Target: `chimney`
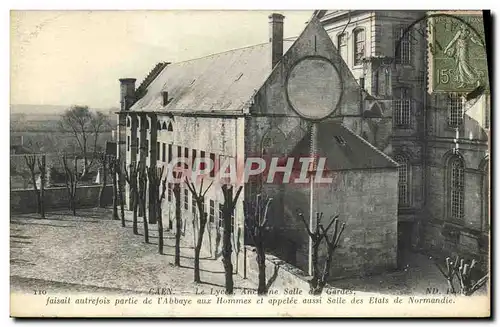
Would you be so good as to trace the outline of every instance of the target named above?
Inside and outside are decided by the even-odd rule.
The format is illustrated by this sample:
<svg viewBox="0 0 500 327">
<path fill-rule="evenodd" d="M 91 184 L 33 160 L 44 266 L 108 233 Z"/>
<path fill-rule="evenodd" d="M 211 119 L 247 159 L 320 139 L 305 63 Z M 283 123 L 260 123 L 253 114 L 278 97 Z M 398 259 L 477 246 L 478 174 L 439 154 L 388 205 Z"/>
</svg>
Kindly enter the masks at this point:
<svg viewBox="0 0 500 327">
<path fill-rule="evenodd" d="M 136 94 L 135 85 L 136 79 L 134 78 L 123 78 L 119 80 L 120 82 L 120 102 L 121 106 L 120 110 L 123 111 L 129 110 L 135 101 L 135 92 Z"/>
<path fill-rule="evenodd" d="M 271 53 L 272 67 L 273 69 L 281 59 L 283 55 L 283 21 L 285 17 L 282 14 L 274 13 L 269 16 L 269 22 L 270 32 L 269 41 L 271 44 Z"/>
</svg>

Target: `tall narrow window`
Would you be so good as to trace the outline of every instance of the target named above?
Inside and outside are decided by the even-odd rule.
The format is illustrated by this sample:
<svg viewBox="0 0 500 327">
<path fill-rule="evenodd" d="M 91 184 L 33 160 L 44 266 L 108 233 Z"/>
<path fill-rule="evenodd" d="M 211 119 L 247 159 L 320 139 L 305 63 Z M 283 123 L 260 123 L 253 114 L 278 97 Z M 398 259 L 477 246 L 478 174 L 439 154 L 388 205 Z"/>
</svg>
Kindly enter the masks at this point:
<svg viewBox="0 0 500 327">
<path fill-rule="evenodd" d="M 410 171 L 410 165 L 408 157 L 404 155 L 395 155 L 395 161 L 399 164 L 398 169 L 399 177 L 398 186 L 398 190 L 399 206 L 408 206 L 410 203 L 409 189 Z"/>
<path fill-rule="evenodd" d="M 157 142 L 156 147 L 157 156 L 157 160 L 160 160 L 160 142 Z"/>
<path fill-rule="evenodd" d="M 393 41 L 394 39 L 395 58 L 395 62 L 398 64 L 408 65 L 411 64 L 410 32 L 407 25 L 400 25 L 395 28 Z"/>
<path fill-rule="evenodd" d="M 223 204 L 219 204 L 219 212 L 218 223 L 218 227 L 221 228 L 223 227 Z"/>
<path fill-rule="evenodd" d="M 363 63 L 363 59 L 365 58 L 365 32 L 364 28 L 359 30 L 355 30 L 354 33 L 354 41 L 355 47 L 354 60 L 354 64 L 355 66 L 364 64 Z"/>
<path fill-rule="evenodd" d="M 341 33 L 343 34 L 338 35 L 337 39 L 338 49 L 341 56 L 344 60 L 347 60 L 347 37 L 346 33 Z"/>
<path fill-rule="evenodd" d="M 192 152 L 192 166 L 194 166 L 195 158 L 196 160 L 196 149 L 193 149 Z"/>
<path fill-rule="evenodd" d="M 189 206 L 189 193 L 188 189 L 184 188 L 184 210 L 188 210 Z"/>
<path fill-rule="evenodd" d="M 407 88 L 399 88 L 395 90 L 393 105 L 393 119 L 395 127 L 400 128 L 409 128 L 411 124 L 411 105 L 412 103 L 410 94 L 410 90 Z"/>
<path fill-rule="evenodd" d="M 130 136 L 127 136 L 127 151 L 130 151 L 130 141 L 131 143 L 130 139 L 131 140 Z"/>
<path fill-rule="evenodd" d="M 485 118 L 484 127 L 485 129 L 489 129 L 490 127 L 490 109 L 491 111 L 490 104 L 490 97 L 489 95 L 485 95 L 486 99 L 485 97 L 486 102 L 485 105 Z"/>
<path fill-rule="evenodd" d="M 136 153 L 139 154 L 140 148 L 140 139 L 138 138 L 136 138 Z"/>
<path fill-rule="evenodd" d="M 168 156 L 167 161 L 169 164 L 172 160 L 173 152 L 172 148 L 172 144 L 169 144 L 168 147 Z"/>
<path fill-rule="evenodd" d="M 214 200 L 210 200 L 209 203 L 209 220 L 212 224 L 214 222 L 215 218 L 214 213 L 215 215 L 215 204 Z"/>
<path fill-rule="evenodd" d="M 129 117 L 127 117 L 126 123 L 126 127 L 130 127 L 131 126 L 131 122 Z"/>
<path fill-rule="evenodd" d="M 450 193 L 449 191 L 450 198 L 450 202 L 451 218 L 455 220 L 462 220 L 464 216 L 464 182 L 465 178 L 464 173 L 464 163 L 461 157 L 455 156 L 450 160 L 449 167 L 449 172 L 450 176 L 449 183 Z"/>
<path fill-rule="evenodd" d="M 166 144 L 164 143 L 162 143 L 162 162 L 166 162 Z"/>
<path fill-rule="evenodd" d="M 460 95 L 452 93 L 448 95 L 448 113 L 449 111 L 448 119 L 448 123 L 450 127 L 458 127 L 462 125 L 463 121 L 464 98 Z"/>
<path fill-rule="evenodd" d="M 168 183 L 168 191 L 167 198 L 168 202 L 171 202 L 172 200 L 172 183 Z"/>
<path fill-rule="evenodd" d="M 216 166 L 217 164 L 215 159 L 215 155 L 214 153 L 210 153 L 210 159 L 212 167 L 212 169 L 210 171 L 210 177 L 215 177 Z"/>
</svg>

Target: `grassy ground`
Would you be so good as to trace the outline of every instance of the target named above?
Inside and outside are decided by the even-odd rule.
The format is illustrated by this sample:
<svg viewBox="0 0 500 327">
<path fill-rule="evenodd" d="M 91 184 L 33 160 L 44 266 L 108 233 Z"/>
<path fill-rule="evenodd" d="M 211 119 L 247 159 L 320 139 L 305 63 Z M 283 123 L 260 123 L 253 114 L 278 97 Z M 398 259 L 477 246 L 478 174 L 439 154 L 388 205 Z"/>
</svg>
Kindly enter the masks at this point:
<svg viewBox="0 0 500 327">
<path fill-rule="evenodd" d="M 210 259 L 206 253 L 202 253 L 201 268 L 202 284 L 194 284 L 193 278 L 194 249 L 183 244 L 181 250 L 181 267 L 174 267 L 174 237 L 166 231 L 165 236 L 164 256 L 158 253 L 157 225 L 150 225 L 150 243 L 146 244 L 143 236 L 133 234 L 131 216 L 127 211 L 126 228 L 121 227 L 120 221 L 111 220 L 111 211 L 104 209 L 80 210 L 75 218 L 66 212 L 57 212 L 48 214 L 47 219 L 39 219 L 35 214 L 16 215 L 11 217 L 10 232 L 11 256 L 10 260 L 11 274 L 14 278 L 34 279 L 69 284 L 75 284 L 115 290 L 122 292 L 132 292 L 147 293 L 152 288 L 172 288 L 174 293 L 193 293 L 198 289 L 209 293 L 211 288 L 223 291 L 224 283 L 224 273 L 221 260 Z M 254 284 L 235 275 L 234 279 L 236 288 L 255 288 Z M 139 231 L 142 235 L 143 225 L 139 223 Z"/>
</svg>

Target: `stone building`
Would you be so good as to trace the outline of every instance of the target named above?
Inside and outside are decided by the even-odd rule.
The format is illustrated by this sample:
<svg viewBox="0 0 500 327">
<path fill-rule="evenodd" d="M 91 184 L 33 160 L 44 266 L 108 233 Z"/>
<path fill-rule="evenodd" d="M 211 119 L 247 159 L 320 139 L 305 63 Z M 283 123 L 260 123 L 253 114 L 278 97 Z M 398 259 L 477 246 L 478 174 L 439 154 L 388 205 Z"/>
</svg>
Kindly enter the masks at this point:
<svg viewBox="0 0 500 327">
<path fill-rule="evenodd" d="M 298 38 L 291 40 L 283 39 L 284 16 L 274 13 L 270 18 L 270 35 L 269 42 L 182 62 L 158 64 L 136 89 L 134 78 L 121 79 L 121 110 L 119 114 L 119 155 L 129 163 L 141 160 L 148 165 L 164 165 L 177 156 L 192 159 L 202 157 L 218 160 L 233 158 L 239 160 L 257 156 L 287 157 L 315 155 L 326 158 L 326 174 L 333 177 L 333 184 L 312 186 L 312 194 L 309 186 L 277 183 L 259 185 L 252 183 L 243 185 L 243 192 L 234 214 L 233 234 L 235 248 L 244 254 L 244 248 L 236 244 L 248 244 L 244 236 L 243 200 L 251 200 L 258 191 L 273 197 L 270 219 L 269 250 L 307 272 L 309 262 L 307 233 L 295 212 L 299 209 L 307 215 L 323 212 L 325 221 L 336 214 L 347 224 L 331 276 L 354 275 L 393 269 L 397 263 L 397 231 L 398 175 L 396 162 L 360 136 L 367 133 L 384 143 L 382 135 L 391 130 L 391 106 L 375 99 L 362 89 L 318 20 L 313 18 Z M 204 245 L 216 257 L 220 255 L 220 210 L 223 200 L 221 189 L 215 185 L 208 191 L 205 206 L 209 219 Z M 186 187 L 182 185 L 181 194 L 183 237 L 192 240 L 197 230 L 196 213 L 191 195 Z M 170 184 L 168 194 L 163 204 L 163 219 L 174 219 L 174 201 Z M 239 273 L 244 273 L 246 255 L 234 257 Z M 382 134 L 371 132 L 381 126 L 386 127 Z M 324 119 L 313 122 L 319 113 Z"/>
<path fill-rule="evenodd" d="M 455 17 L 479 23 L 473 27 L 479 31 L 478 40 L 482 37 L 482 12 L 443 13 L 414 11 L 374 11 L 358 10 L 352 11 L 338 10 L 334 11 L 318 10 L 314 14 L 320 21 L 360 85 L 372 96 L 378 100 L 392 102 L 392 132 L 383 133 L 387 142 L 378 145 L 374 135 L 367 133 L 364 137 L 399 163 L 399 207 L 398 212 L 400 249 L 420 249 L 435 255 L 459 254 L 483 259 L 483 263 L 487 262 L 489 226 L 489 163 L 488 146 L 490 101 L 487 70 L 482 72 L 486 85 L 486 91 L 472 101 L 467 100 L 467 94 L 472 91 L 459 88 L 446 92 L 438 92 L 432 89 L 436 76 L 432 65 L 436 49 L 432 48 L 435 35 L 447 37 L 446 33 L 451 32 L 449 41 L 463 23 Z M 486 51 L 478 47 L 475 53 L 474 66 L 481 60 L 486 61 Z M 444 29 L 438 31 L 440 22 L 444 22 Z M 446 74 L 441 82 L 448 83 Z"/>
</svg>

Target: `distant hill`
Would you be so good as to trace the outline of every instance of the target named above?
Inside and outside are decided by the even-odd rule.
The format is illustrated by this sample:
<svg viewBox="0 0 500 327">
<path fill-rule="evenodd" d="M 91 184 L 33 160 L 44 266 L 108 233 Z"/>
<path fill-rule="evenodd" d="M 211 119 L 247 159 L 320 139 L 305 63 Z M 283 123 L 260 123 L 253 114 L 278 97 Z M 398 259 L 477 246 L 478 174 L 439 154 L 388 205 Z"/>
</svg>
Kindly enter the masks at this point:
<svg viewBox="0 0 500 327">
<path fill-rule="evenodd" d="M 11 116 L 16 116 L 21 115 L 25 116 L 29 120 L 52 120 L 59 117 L 66 110 L 70 108 L 70 105 L 66 106 L 62 105 L 42 105 L 20 104 L 10 104 L 10 112 Z M 96 108 L 90 107 L 90 109 L 102 112 L 105 114 L 112 115 L 117 111 L 119 111 L 119 108 Z"/>
</svg>

